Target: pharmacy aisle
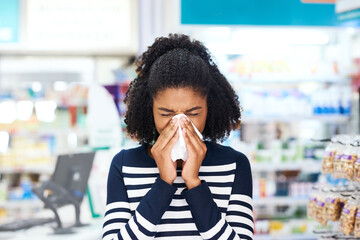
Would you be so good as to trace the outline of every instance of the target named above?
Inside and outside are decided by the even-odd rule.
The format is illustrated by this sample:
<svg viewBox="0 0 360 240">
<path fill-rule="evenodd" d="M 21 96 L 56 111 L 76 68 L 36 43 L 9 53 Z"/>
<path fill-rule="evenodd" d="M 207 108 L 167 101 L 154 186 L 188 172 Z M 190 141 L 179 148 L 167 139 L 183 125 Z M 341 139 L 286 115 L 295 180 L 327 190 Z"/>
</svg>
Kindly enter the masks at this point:
<svg viewBox="0 0 360 240">
<path fill-rule="evenodd" d="M 12 228 L 24 224 L 18 232 L 13 232 L 12 237 L 18 239 L 30 234 L 36 239 L 65 238 L 101 239 L 101 221 L 105 203 L 107 174 L 112 157 L 120 150 L 122 136 L 121 125 L 118 110 L 123 108 L 104 87 L 120 86 L 116 95 L 121 103 L 129 81 L 133 77 L 134 71 L 130 66 L 138 49 L 137 1 L 74 2 L 54 1 L 14 1 L 0 2 L 0 202 L 0 239 L 6 239 L 6 224 L 10 223 Z M 38 227 L 49 218 L 54 218 L 55 211 L 50 210 L 57 209 L 63 228 L 75 223 L 75 207 L 80 210 L 80 221 L 91 226 L 82 228 L 74 228 L 74 234 L 63 236 L 49 236 L 49 231 L 54 231 L 51 227 L 59 227 L 59 221 L 47 223 L 51 226 Z M 97 103 L 104 103 L 100 96 L 105 90 L 107 102 L 100 118 L 94 112 L 99 111 L 89 99 L 90 95 L 97 95 Z M 106 129 L 99 127 L 99 119 L 108 125 Z M 70 197 L 62 191 L 66 188 L 75 195 Z M 29 230 L 24 230 L 26 224 L 37 225 Z M 102 92 L 95 91 L 93 86 L 102 87 Z M 90 172 L 88 188 L 84 185 Z M 93 158 L 86 154 L 97 152 Z M 79 154 L 90 157 L 78 159 Z M 62 174 L 56 174 L 59 169 L 63 169 Z M 101 116 L 108 116 L 104 121 Z"/>
<path fill-rule="evenodd" d="M 327 231 L 326 227 L 321 227 L 317 221 L 307 216 L 307 207 L 310 195 L 320 182 L 330 181 L 321 174 L 322 162 L 327 144 L 326 140 L 338 134 L 359 134 L 359 128 L 359 47 L 359 33 L 357 28 L 345 28 L 337 27 L 331 28 L 290 26 L 252 27 L 246 26 L 227 26 L 228 21 L 246 21 L 238 16 L 228 7 L 223 5 L 222 9 L 230 14 L 234 13 L 234 19 L 225 18 L 221 15 L 217 19 L 204 16 L 200 18 L 184 14 L 184 21 L 189 24 L 184 29 L 195 37 L 206 39 L 206 44 L 213 53 L 222 70 L 238 94 L 243 109 L 241 128 L 233 132 L 225 143 L 233 148 L 245 153 L 250 159 L 253 177 L 253 191 L 255 223 L 255 239 L 319 239 L 318 232 Z M 217 26 L 200 26 L 207 20 Z M 200 24 L 192 29 L 188 22 Z M 252 21 L 250 16 L 247 21 Z"/>
<path fill-rule="evenodd" d="M 253 179 L 253 204 L 256 240 L 294 239 L 305 240 L 336 236 L 358 236 L 358 184 L 357 180 L 358 160 L 350 156 L 357 154 L 359 126 L 360 40 L 359 24 L 353 22 L 351 18 L 358 15 L 360 6 L 350 0 L 336 1 L 276 1 L 230 0 L 219 2 L 202 0 L 154 1 L 90 1 L 32 0 L 26 1 L 12 0 L 0 4 L 0 224 L 28 219 L 54 217 L 53 213 L 34 191 L 51 180 L 61 156 L 73 157 L 77 153 L 95 153 L 87 188 L 74 194 L 82 199 L 80 220 L 89 226 L 73 228 L 75 233 L 66 236 L 52 235 L 52 227 L 37 227 L 10 233 L 0 231 L 0 239 L 22 239 L 30 235 L 37 239 L 101 239 L 101 224 L 105 209 L 107 177 L 111 159 L 121 149 L 139 145 L 126 135 L 124 119 L 126 107 L 123 101 L 130 82 L 136 76 L 133 64 L 134 56 L 143 51 L 154 38 L 173 32 L 183 33 L 201 41 L 208 47 L 221 71 L 230 82 L 239 98 L 242 109 L 241 125 L 222 143 L 244 153 L 250 160 Z M 64 206 L 58 213 L 65 227 L 75 223 L 74 207 Z M 70 166 L 71 177 L 62 177 L 65 185 L 78 177 Z M 57 190 L 47 191 L 42 196 L 49 196 Z"/>
</svg>

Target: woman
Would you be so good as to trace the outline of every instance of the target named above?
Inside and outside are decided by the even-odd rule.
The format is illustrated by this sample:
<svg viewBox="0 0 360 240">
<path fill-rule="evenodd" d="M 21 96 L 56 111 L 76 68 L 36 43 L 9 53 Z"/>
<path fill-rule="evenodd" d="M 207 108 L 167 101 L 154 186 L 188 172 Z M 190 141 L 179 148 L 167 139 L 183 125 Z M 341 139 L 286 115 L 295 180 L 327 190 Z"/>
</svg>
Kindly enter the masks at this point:
<svg viewBox="0 0 360 240">
<path fill-rule="evenodd" d="M 211 58 L 209 53 L 203 44 L 184 35 L 175 35 L 158 38 L 137 60 L 137 77 L 131 83 L 125 99 L 128 108 L 125 118 L 129 135 L 139 141 L 142 146 L 131 149 L 123 150 L 113 158 L 108 177 L 107 202 L 103 228 L 103 239 L 243 239 L 253 239 L 252 180 L 250 165 L 245 155 L 215 142 L 225 139 L 233 129 L 239 126 L 241 113 L 238 98 L 234 91 Z M 171 152 L 180 137 L 184 138 L 188 155 L 187 159 L 171 159 Z M 195 129 L 202 133 L 204 141 L 200 138 Z M 179 114 L 180 118 L 173 118 Z"/>
</svg>

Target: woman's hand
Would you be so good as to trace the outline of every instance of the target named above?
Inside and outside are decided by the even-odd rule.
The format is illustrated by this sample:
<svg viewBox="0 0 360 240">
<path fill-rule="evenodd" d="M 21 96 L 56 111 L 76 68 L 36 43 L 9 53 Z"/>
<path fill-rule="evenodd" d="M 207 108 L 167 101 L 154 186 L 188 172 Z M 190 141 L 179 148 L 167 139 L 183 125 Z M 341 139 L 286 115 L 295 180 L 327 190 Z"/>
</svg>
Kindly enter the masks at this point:
<svg viewBox="0 0 360 240">
<path fill-rule="evenodd" d="M 193 188 L 201 184 L 201 180 L 199 178 L 199 170 L 202 163 L 205 157 L 207 150 L 207 148 L 205 144 L 199 137 L 196 133 L 189 119 L 182 117 L 180 121 L 187 149 L 188 149 L 188 159 L 183 163 L 182 170 L 182 177 L 188 189 Z"/>
<path fill-rule="evenodd" d="M 168 183 L 172 185 L 177 176 L 176 163 L 171 160 L 171 152 L 178 138 L 178 119 L 172 119 L 169 123 L 164 129 L 159 136 L 157 140 L 151 149 L 151 153 L 156 162 L 160 174 L 160 178 Z"/>
</svg>

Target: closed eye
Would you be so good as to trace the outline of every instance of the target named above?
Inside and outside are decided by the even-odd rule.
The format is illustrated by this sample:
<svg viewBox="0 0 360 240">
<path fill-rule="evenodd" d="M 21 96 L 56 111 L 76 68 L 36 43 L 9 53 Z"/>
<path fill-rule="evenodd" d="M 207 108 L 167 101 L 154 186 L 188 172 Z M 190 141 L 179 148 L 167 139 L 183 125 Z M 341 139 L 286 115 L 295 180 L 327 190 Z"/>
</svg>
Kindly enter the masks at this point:
<svg viewBox="0 0 360 240">
<path fill-rule="evenodd" d="M 188 113 L 185 115 L 190 116 L 196 116 L 200 114 L 198 113 L 196 113 L 192 114 Z M 166 117 L 172 116 L 174 114 L 160 114 L 161 116 Z"/>
</svg>

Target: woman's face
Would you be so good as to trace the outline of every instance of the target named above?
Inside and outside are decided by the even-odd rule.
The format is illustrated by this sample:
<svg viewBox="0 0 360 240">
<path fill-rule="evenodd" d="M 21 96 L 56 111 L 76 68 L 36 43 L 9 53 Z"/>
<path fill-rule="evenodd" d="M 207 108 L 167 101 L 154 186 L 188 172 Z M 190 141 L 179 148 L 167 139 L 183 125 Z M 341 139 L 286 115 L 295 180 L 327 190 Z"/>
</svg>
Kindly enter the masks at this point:
<svg viewBox="0 0 360 240">
<path fill-rule="evenodd" d="M 207 98 L 202 96 L 198 93 L 189 88 L 168 88 L 159 92 L 153 100 L 153 114 L 156 128 L 159 134 L 160 134 L 172 118 L 174 116 L 178 114 L 184 114 L 191 120 L 198 130 L 202 133 L 205 127 L 208 109 L 207 106 Z"/>
</svg>

